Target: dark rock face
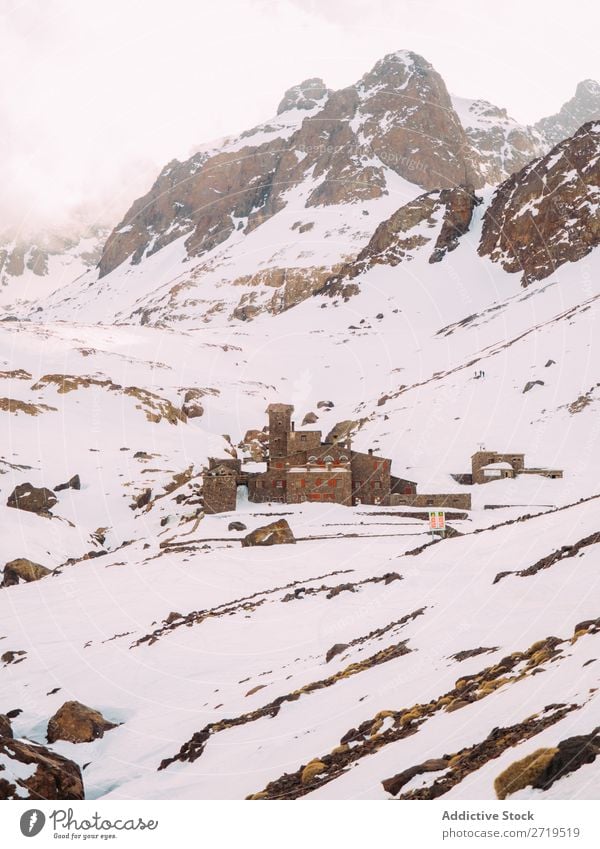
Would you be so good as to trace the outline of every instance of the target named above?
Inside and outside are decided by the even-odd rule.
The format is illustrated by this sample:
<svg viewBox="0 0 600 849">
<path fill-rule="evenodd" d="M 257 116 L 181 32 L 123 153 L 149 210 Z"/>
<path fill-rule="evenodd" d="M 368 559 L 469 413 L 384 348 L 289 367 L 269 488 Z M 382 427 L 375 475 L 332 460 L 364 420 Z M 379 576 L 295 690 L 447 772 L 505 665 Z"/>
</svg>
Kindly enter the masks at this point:
<svg viewBox="0 0 600 849">
<path fill-rule="evenodd" d="M 349 282 L 374 266 L 380 264 L 395 266 L 404 261 L 410 261 L 418 250 L 431 242 L 436 228 L 441 224 L 429 262 L 437 262 L 458 246 L 460 237 L 468 231 L 475 206 L 480 202 L 472 186 L 459 186 L 455 188 L 430 192 L 423 194 L 401 207 L 377 227 L 369 242 L 354 259 L 344 265 L 338 274 L 331 276 L 322 289 L 322 293 L 347 298 L 357 293 L 357 285 Z M 432 230 L 431 236 L 424 234 L 424 225 Z"/>
<path fill-rule="evenodd" d="M 0 799 L 6 800 L 15 799 L 36 799 L 79 800 L 84 799 L 84 786 L 79 766 L 72 761 L 55 753 L 43 746 L 20 740 L 15 740 L 8 737 L 0 737 Z M 31 767 L 32 774 L 25 778 L 16 777 L 26 771 L 23 767 Z M 18 769 L 13 769 L 16 764 Z"/>
<path fill-rule="evenodd" d="M 562 106 L 558 113 L 542 119 L 535 124 L 535 128 L 547 141 L 548 145 L 553 146 L 574 133 L 585 123 L 596 120 L 600 120 L 600 85 L 597 81 L 589 79 L 578 83 L 574 96 Z"/>
<path fill-rule="evenodd" d="M 242 539 L 242 547 L 263 546 L 267 546 L 279 544 L 295 544 L 296 540 L 287 521 L 283 519 L 258 528 L 253 531 Z"/>
<path fill-rule="evenodd" d="M 292 87 L 286 91 L 283 98 L 278 106 L 277 113 L 279 115 L 286 111 L 293 109 L 310 110 L 316 107 L 318 103 L 331 93 L 321 78 L 310 78 L 297 85 Z"/>
<path fill-rule="evenodd" d="M 90 742 L 103 737 L 105 732 L 118 726 L 105 719 L 99 712 L 76 701 L 67 701 L 49 721 L 47 731 L 47 739 L 50 744 L 60 740 L 64 740 L 74 743 Z"/>
<path fill-rule="evenodd" d="M 229 522 L 228 529 L 230 531 L 242 531 L 247 529 L 246 525 L 239 521 L 234 521 L 230 523 Z"/>
<path fill-rule="evenodd" d="M 556 781 L 586 765 L 594 762 L 600 754 L 600 726 L 587 735 L 580 735 L 568 738 L 558 743 L 557 750 L 553 757 L 542 772 L 538 775 L 532 786 L 539 789 L 546 790 Z"/>
<path fill-rule="evenodd" d="M 79 475 L 76 474 L 72 477 L 65 483 L 60 484 L 54 487 L 54 492 L 62 491 L 67 489 L 80 490 L 81 488 L 81 483 Z"/>
<path fill-rule="evenodd" d="M 404 785 L 417 775 L 428 772 L 444 770 L 448 764 L 448 760 L 442 758 L 438 759 L 430 759 L 420 764 L 408 768 L 389 779 L 384 780 L 382 783 L 384 790 L 394 796 L 398 794 Z"/>
<path fill-rule="evenodd" d="M 5 564 L 4 568 L 2 586 L 6 587 L 18 584 L 20 580 L 27 582 L 37 581 L 49 574 L 51 574 L 51 570 L 39 564 L 33 562 L 25 558 L 18 558 Z"/>
<path fill-rule="evenodd" d="M 0 738 L 4 737 L 9 738 L 13 738 L 13 733 L 11 723 L 9 718 L 5 714 L 0 714 Z"/>
<path fill-rule="evenodd" d="M 507 272 L 522 272 L 522 285 L 546 278 L 567 261 L 574 262 L 582 258 L 600 243 L 600 217 L 597 213 L 597 205 L 600 199 L 600 122 L 583 125 L 576 134 L 560 143 L 546 156 L 531 163 L 503 183 L 497 190 L 484 218 L 479 254 L 499 262 Z"/>
<path fill-rule="evenodd" d="M 10 495 L 7 501 L 7 506 L 39 514 L 44 514 L 48 513 L 58 500 L 52 491 L 44 487 L 38 488 L 29 483 L 24 483 L 17 486 Z"/>
</svg>

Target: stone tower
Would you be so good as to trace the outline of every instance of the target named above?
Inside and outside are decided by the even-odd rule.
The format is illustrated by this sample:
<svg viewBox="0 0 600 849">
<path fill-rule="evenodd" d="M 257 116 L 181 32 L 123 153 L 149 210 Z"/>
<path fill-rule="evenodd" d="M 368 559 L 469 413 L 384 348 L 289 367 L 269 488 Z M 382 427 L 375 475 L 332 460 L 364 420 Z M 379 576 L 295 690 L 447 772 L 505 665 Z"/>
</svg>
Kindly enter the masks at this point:
<svg viewBox="0 0 600 849">
<path fill-rule="evenodd" d="M 292 429 L 291 417 L 294 409 L 293 405 L 275 403 L 268 406 L 267 411 L 269 418 L 269 459 L 272 460 L 284 458 L 287 454 L 287 435 Z"/>
</svg>

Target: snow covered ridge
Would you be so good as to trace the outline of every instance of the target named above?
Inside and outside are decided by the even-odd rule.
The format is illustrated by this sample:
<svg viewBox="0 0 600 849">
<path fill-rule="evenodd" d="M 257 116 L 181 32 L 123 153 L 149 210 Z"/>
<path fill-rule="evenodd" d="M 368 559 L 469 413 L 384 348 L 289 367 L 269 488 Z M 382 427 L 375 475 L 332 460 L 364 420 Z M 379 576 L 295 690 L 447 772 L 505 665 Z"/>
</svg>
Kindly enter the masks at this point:
<svg viewBox="0 0 600 849">
<path fill-rule="evenodd" d="M 547 277 L 567 261 L 574 262 L 585 256 L 600 243 L 600 123 L 591 122 L 582 126 L 572 137 L 561 142 L 543 158 L 535 160 L 500 186 L 485 214 L 479 253 L 501 263 L 505 270 L 522 272 L 523 285 Z"/>
</svg>

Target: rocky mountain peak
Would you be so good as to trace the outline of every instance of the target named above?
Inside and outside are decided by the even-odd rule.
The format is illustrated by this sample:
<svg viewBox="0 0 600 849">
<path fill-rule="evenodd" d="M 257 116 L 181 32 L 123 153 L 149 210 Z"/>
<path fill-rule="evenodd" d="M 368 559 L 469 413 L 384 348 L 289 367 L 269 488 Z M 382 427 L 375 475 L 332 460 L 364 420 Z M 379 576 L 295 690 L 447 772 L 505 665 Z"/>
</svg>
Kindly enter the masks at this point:
<svg viewBox="0 0 600 849">
<path fill-rule="evenodd" d="M 573 136 L 562 141 L 545 156 L 535 160 L 513 175 L 498 188 L 484 218 L 479 253 L 501 263 L 506 272 L 521 272 L 523 285 L 545 278 L 566 262 L 574 262 L 588 254 L 600 241 L 600 122 L 591 122 L 582 126 Z"/>
<path fill-rule="evenodd" d="M 556 144 L 563 139 L 573 134 L 584 123 L 600 119 L 600 84 L 592 79 L 586 79 L 577 85 L 574 96 L 564 104 L 556 114 L 542 119 L 535 124 L 535 129 L 541 133 L 550 145 Z"/>
<path fill-rule="evenodd" d="M 316 77 L 305 80 L 299 84 L 292 87 L 287 90 L 277 109 L 277 116 L 292 109 L 310 110 L 313 109 L 330 94 L 330 90 L 326 86 L 324 82 L 321 78 Z"/>
</svg>

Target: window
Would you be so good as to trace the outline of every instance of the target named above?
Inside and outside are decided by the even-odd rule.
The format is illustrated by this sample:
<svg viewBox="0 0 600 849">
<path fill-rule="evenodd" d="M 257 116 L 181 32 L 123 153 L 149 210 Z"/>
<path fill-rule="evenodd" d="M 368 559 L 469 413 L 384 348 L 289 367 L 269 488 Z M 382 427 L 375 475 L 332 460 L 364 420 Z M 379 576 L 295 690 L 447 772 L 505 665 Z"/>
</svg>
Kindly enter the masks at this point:
<svg viewBox="0 0 600 849">
<path fill-rule="evenodd" d="M 379 481 L 374 481 L 374 489 L 380 490 L 381 488 L 381 482 Z"/>
<path fill-rule="evenodd" d="M 263 484 L 263 482 L 261 479 L 257 479 L 259 480 L 256 480 L 256 487 L 257 489 L 261 489 Z"/>
<path fill-rule="evenodd" d="M 331 455 L 327 455 L 324 459 L 326 463 L 331 463 L 333 462 L 333 458 Z"/>
<path fill-rule="evenodd" d="M 300 440 L 304 442 L 307 440 L 307 435 L 305 434 L 301 434 L 300 436 Z"/>
<path fill-rule="evenodd" d="M 316 486 L 320 486 L 322 483 L 323 482 L 321 478 L 317 478 L 315 482 L 316 484 Z"/>
<path fill-rule="evenodd" d="M 284 466 L 285 465 L 281 462 L 279 462 L 275 464 L 275 468 L 280 469 L 282 469 Z"/>
<path fill-rule="evenodd" d="M 335 488 L 337 485 L 337 480 L 333 479 L 328 481 L 328 486 L 332 488 Z"/>
<path fill-rule="evenodd" d="M 341 462 L 348 462 L 348 457 L 345 455 L 340 455 L 339 460 Z"/>
<path fill-rule="evenodd" d="M 301 479 L 300 482 L 300 487 L 305 488 L 306 486 L 306 481 L 305 479 Z"/>
<path fill-rule="evenodd" d="M 282 480 L 277 480 L 275 483 L 276 488 L 284 488 L 285 484 L 286 483 Z"/>
<path fill-rule="evenodd" d="M 315 463 L 317 459 L 316 456 L 313 455 L 309 457 L 308 460 L 309 463 Z"/>
</svg>

